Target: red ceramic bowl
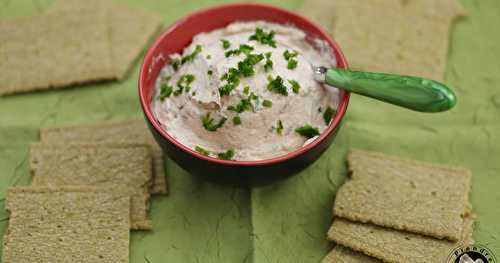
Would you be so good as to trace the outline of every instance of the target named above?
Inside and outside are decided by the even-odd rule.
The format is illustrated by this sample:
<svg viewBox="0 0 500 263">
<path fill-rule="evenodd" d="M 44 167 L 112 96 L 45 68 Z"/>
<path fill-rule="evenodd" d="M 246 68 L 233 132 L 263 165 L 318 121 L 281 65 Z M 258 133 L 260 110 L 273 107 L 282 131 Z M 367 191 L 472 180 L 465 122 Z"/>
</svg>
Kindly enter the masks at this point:
<svg viewBox="0 0 500 263">
<path fill-rule="evenodd" d="M 338 97 L 340 102 L 337 113 L 332 122 L 315 141 L 297 150 L 276 158 L 258 161 L 228 161 L 204 156 L 178 142 L 164 130 L 154 116 L 151 107 L 151 103 L 154 92 L 154 84 L 160 71 L 168 62 L 168 55 L 181 52 L 188 45 L 196 34 L 222 28 L 235 21 L 246 21 L 263 20 L 277 23 L 293 25 L 307 33 L 311 39 L 324 39 L 332 47 L 339 68 L 347 68 L 347 63 L 337 44 L 318 26 L 306 19 L 294 13 L 272 6 L 260 4 L 228 4 L 200 11 L 190 15 L 180 20 L 167 29 L 154 43 L 147 52 L 141 67 L 139 82 L 139 94 L 142 107 L 147 122 L 153 135 L 166 154 L 179 165 L 194 175 L 198 175 L 213 181 L 238 185 L 249 186 L 267 184 L 297 173 L 313 162 L 329 147 L 340 127 L 348 105 L 349 93 L 341 90 Z"/>
</svg>

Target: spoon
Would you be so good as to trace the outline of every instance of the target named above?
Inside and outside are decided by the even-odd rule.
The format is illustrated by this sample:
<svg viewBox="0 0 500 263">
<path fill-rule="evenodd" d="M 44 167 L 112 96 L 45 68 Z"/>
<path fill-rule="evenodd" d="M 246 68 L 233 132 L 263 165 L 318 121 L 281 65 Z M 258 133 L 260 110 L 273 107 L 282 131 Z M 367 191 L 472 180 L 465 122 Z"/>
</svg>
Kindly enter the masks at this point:
<svg viewBox="0 0 500 263">
<path fill-rule="evenodd" d="M 424 78 L 418 77 L 396 75 L 380 73 L 374 73 L 334 68 L 317 67 L 313 67 L 316 80 L 334 87 L 365 96 L 420 112 L 441 112 L 451 109 L 456 103 L 456 98 L 454 93 L 445 85 L 436 81 Z"/>
</svg>

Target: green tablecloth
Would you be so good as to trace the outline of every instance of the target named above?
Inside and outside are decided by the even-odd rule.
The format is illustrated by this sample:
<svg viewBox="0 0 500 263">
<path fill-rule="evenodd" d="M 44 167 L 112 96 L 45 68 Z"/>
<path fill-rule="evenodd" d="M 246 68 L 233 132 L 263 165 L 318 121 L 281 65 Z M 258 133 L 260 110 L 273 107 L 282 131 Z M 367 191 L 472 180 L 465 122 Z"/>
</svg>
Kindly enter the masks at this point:
<svg viewBox="0 0 500 263">
<path fill-rule="evenodd" d="M 154 226 L 153 232 L 133 232 L 131 243 L 131 262 L 318 262 L 328 251 L 331 245 L 324 237 L 332 219 L 331 209 L 336 189 L 346 179 L 345 156 L 348 149 L 354 147 L 378 151 L 417 159 L 467 167 L 473 171 L 472 203 L 478 218 L 474 237 L 477 241 L 488 246 L 500 257 L 500 29 L 500 2 L 496 0 L 462 0 L 470 15 L 454 26 L 446 81 L 453 86 L 458 96 L 458 105 L 453 111 L 441 114 L 422 114 L 386 105 L 358 96 L 352 96 L 346 122 L 333 146 L 316 162 L 299 175 L 284 182 L 250 191 L 211 184 L 192 177 L 169 160 L 167 166 L 170 196 L 152 198 L 151 216 Z M 4 196 L 6 187 L 29 184 L 28 151 L 30 142 L 38 140 L 38 127 L 57 124 L 85 122 L 112 119 L 121 119 L 141 115 L 136 88 L 139 66 L 138 62 L 127 81 L 0 98 L 0 196 Z M 192 11 L 223 1 L 205 0 L 153 0 L 137 1 L 129 0 L 131 5 L 140 6 L 163 15 L 166 25 Z M 38 13 L 50 4 L 50 0 L 0 0 L 0 19 Z M 270 0 L 266 2 L 294 9 L 300 5 L 301 0 L 286 1 Z M 0 235 L 5 231 L 8 213 L 0 211 Z"/>
</svg>

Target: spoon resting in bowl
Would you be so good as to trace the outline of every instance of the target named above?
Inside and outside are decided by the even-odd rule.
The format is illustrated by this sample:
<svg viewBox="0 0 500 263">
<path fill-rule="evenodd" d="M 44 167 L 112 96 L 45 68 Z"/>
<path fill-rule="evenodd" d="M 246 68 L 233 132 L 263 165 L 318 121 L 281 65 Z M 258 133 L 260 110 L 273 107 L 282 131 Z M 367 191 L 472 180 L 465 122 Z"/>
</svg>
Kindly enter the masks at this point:
<svg viewBox="0 0 500 263">
<path fill-rule="evenodd" d="M 335 68 L 317 67 L 313 67 L 315 74 L 315 79 L 328 85 L 354 93 L 365 96 L 420 112 L 441 112 L 451 109 L 456 103 L 456 97 L 452 90 L 443 84 L 436 81 L 424 78 L 380 73 L 374 73 Z"/>
</svg>

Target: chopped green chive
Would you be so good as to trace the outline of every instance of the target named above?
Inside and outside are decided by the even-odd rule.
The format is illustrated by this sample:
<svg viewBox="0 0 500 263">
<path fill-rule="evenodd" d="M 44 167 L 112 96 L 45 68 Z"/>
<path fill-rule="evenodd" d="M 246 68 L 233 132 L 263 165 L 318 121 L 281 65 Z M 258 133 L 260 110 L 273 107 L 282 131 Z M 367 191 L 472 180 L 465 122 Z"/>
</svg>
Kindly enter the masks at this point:
<svg viewBox="0 0 500 263">
<path fill-rule="evenodd" d="M 191 61 L 202 51 L 202 49 L 201 45 L 196 45 L 195 49 L 192 53 L 185 56 L 181 58 L 181 64 L 185 64 L 186 62 Z"/>
<path fill-rule="evenodd" d="M 283 135 L 282 134 L 284 128 L 281 120 L 278 120 L 276 130 L 279 135 Z"/>
<path fill-rule="evenodd" d="M 202 116 L 201 120 L 204 128 L 209 131 L 214 132 L 218 129 L 222 127 L 227 119 L 223 117 L 216 123 L 215 122 L 215 121 L 212 117 L 211 119 L 211 115 L 209 112 L 205 114 L 207 115 Z"/>
<path fill-rule="evenodd" d="M 255 55 L 257 54 L 248 54 L 246 58 L 242 61 L 238 62 L 238 69 L 239 73 L 245 77 L 253 76 L 255 72 L 253 66 L 260 62 L 260 61 L 264 59 L 264 56 L 261 54 Z"/>
<path fill-rule="evenodd" d="M 194 91 L 190 94 L 193 96 L 196 96 L 197 92 L 196 94 L 196 91 Z"/>
<path fill-rule="evenodd" d="M 219 153 L 217 155 L 218 158 L 224 160 L 230 160 L 234 157 L 235 153 L 233 149 L 230 149 L 225 152 Z"/>
<path fill-rule="evenodd" d="M 294 80 L 288 80 L 288 81 L 292 86 L 292 91 L 297 94 L 298 94 L 301 87 L 300 86 L 298 82 Z"/>
<path fill-rule="evenodd" d="M 209 53 L 206 57 L 206 59 L 211 59 L 212 57 Z"/>
<path fill-rule="evenodd" d="M 255 41 L 262 43 L 260 44 L 268 45 L 275 48 L 277 47 L 274 38 L 275 32 L 271 30 L 269 33 L 267 33 L 263 30 L 260 28 L 256 28 L 256 30 L 254 34 L 249 37 L 249 40 L 252 41 L 252 40 Z"/>
<path fill-rule="evenodd" d="M 287 68 L 291 70 L 296 68 L 298 64 L 298 61 L 295 59 L 291 59 L 288 61 Z"/>
<path fill-rule="evenodd" d="M 213 73 L 213 71 L 212 70 L 208 70 L 207 73 L 210 77 Z"/>
<path fill-rule="evenodd" d="M 267 52 L 266 54 L 265 52 L 266 61 L 264 66 L 265 72 L 268 72 L 273 69 L 273 61 L 270 59 L 272 54 L 271 52 Z"/>
<path fill-rule="evenodd" d="M 319 112 L 321 113 L 323 111 L 321 106 L 320 108 L 319 106 L 318 111 Z"/>
<path fill-rule="evenodd" d="M 236 106 L 229 106 L 228 105 L 227 110 L 232 111 L 237 113 L 241 113 L 245 111 L 250 111 L 252 108 L 251 99 L 250 97 L 246 99 L 242 99 Z"/>
<path fill-rule="evenodd" d="M 209 156 L 210 155 L 210 151 L 207 150 L 199 146 L 195 146 L 195 151 L 205 156 Z"/>
<path fill-rule="evenodd" d="M 262 105 L 265 107 L 269 108 L 272 107 L 272 101 L 268 100 L 264 100 Z"/>
<path fill-rule="evenodd" d="M 172 59 L 170 63 L 175 71 L 177 71 L 181 65 L 185 64 L 186 62 L 191 61 L 202 51 L 202 49 L 201 45 L 196 45 L 195 49 L 192 53 L 182 57 L 182 58 L 179 59 L 179 58 Z"/>
<path fill-rule="evenodd" d="M 245 86 L 243 92 L 245 95 L 248 95 L 250 90 L 250 87 L 249 86 Z"/>
<path fill-rule="evenodd" d="M 289 50 L 285 50 L 284 54 L 283 52 L 283 57 L 284 57 L 287 62 L 288 60 L 287 68 L 290 69 L 294 69 L 297 67 L 298 61 L 298 60 L 294 59 L 298 56 L 298 52 L 296 51 L 290 52 Z"/>
<path fill-rule="evenodd" d="M 165 98 L 169 98 L 173 91 L 173 87 L 172 86 L 165 83 L 160 86 L 160 93 L 159 98 L 162 102 Z"/>
<path fill-rule="evenodd" d="M 191 74 L 184 74 L 186 75 L 182 75 L 177 82 L 177 90 L 174 91 L 174 96 L 179 96 L 184 90 L 187 92 L 189 92 L 191 88 L 190 84 L 195 80 L 195 76 Z"/>
<path fill-rule="evenodd" d="M 241 123 L 241 118 L 238 116 L 234 116 L 233 119 L 233 124 L 236 125 L 240 125 Z"/>
<path fill-rule="evenodd" d="M 224 49 L 228 49 L 231 45 L 231 43 L 227 40 L 223 39 L 221 40 L 223 48 Z"/>
<path fill-rule="evenodd" d="M 288 92 L 286 87 L 283 83 L 283 79 L 279 76 L 278 76 L 274 79 L 270 76 L 268 76 L 268 82 L 269 80 L 267 87 L 268 90 L 285 96 L 288 96 Z"/>
<path fill-rule="evenodd" d="M 241 44 L 238 49 L 235 49 L 229 50 L 225 52 L 225 57 L 229 57 L 233 55 L 239 55 L 243 53 L 243 54 L 247 55 L 254 50 L 254 47 L 245 44 Z"/>
<path fill-rule="evenodd" d="M 312 127 L 311 125 L 307 124 L 303 126 L 295 129 L 295 133 L 296 132 L 302 136 L 307 138 L 308 139 L 312 138 L 320 134 L 318 128 Z"/>
<path fill-rule="evenodd" d="M 253 66 L 258 63 L 264 59 L 264 55 L 260 54 L 246 54 L 246 58 L 238 63 L 237 68 L 230 68 L 228 72 L 223 75 L 219 80 L 225 80 L 228 82 L 220 88 L 219 89 L 220 96 L 229 95 L 231 91 L 239 85 L 241 76 L 246 77 L 253 76 L 255 73 Z"/>
<path fill-rule="evenodd" d="M 329 124 L 332 118 L 336 113 L 336 110 L 335 110 L 329 106 L 328 106 L 324 113 L 323 114 L 323 118 L 324 120 L 326 125 L 330 125 Z"/>
</svg>

